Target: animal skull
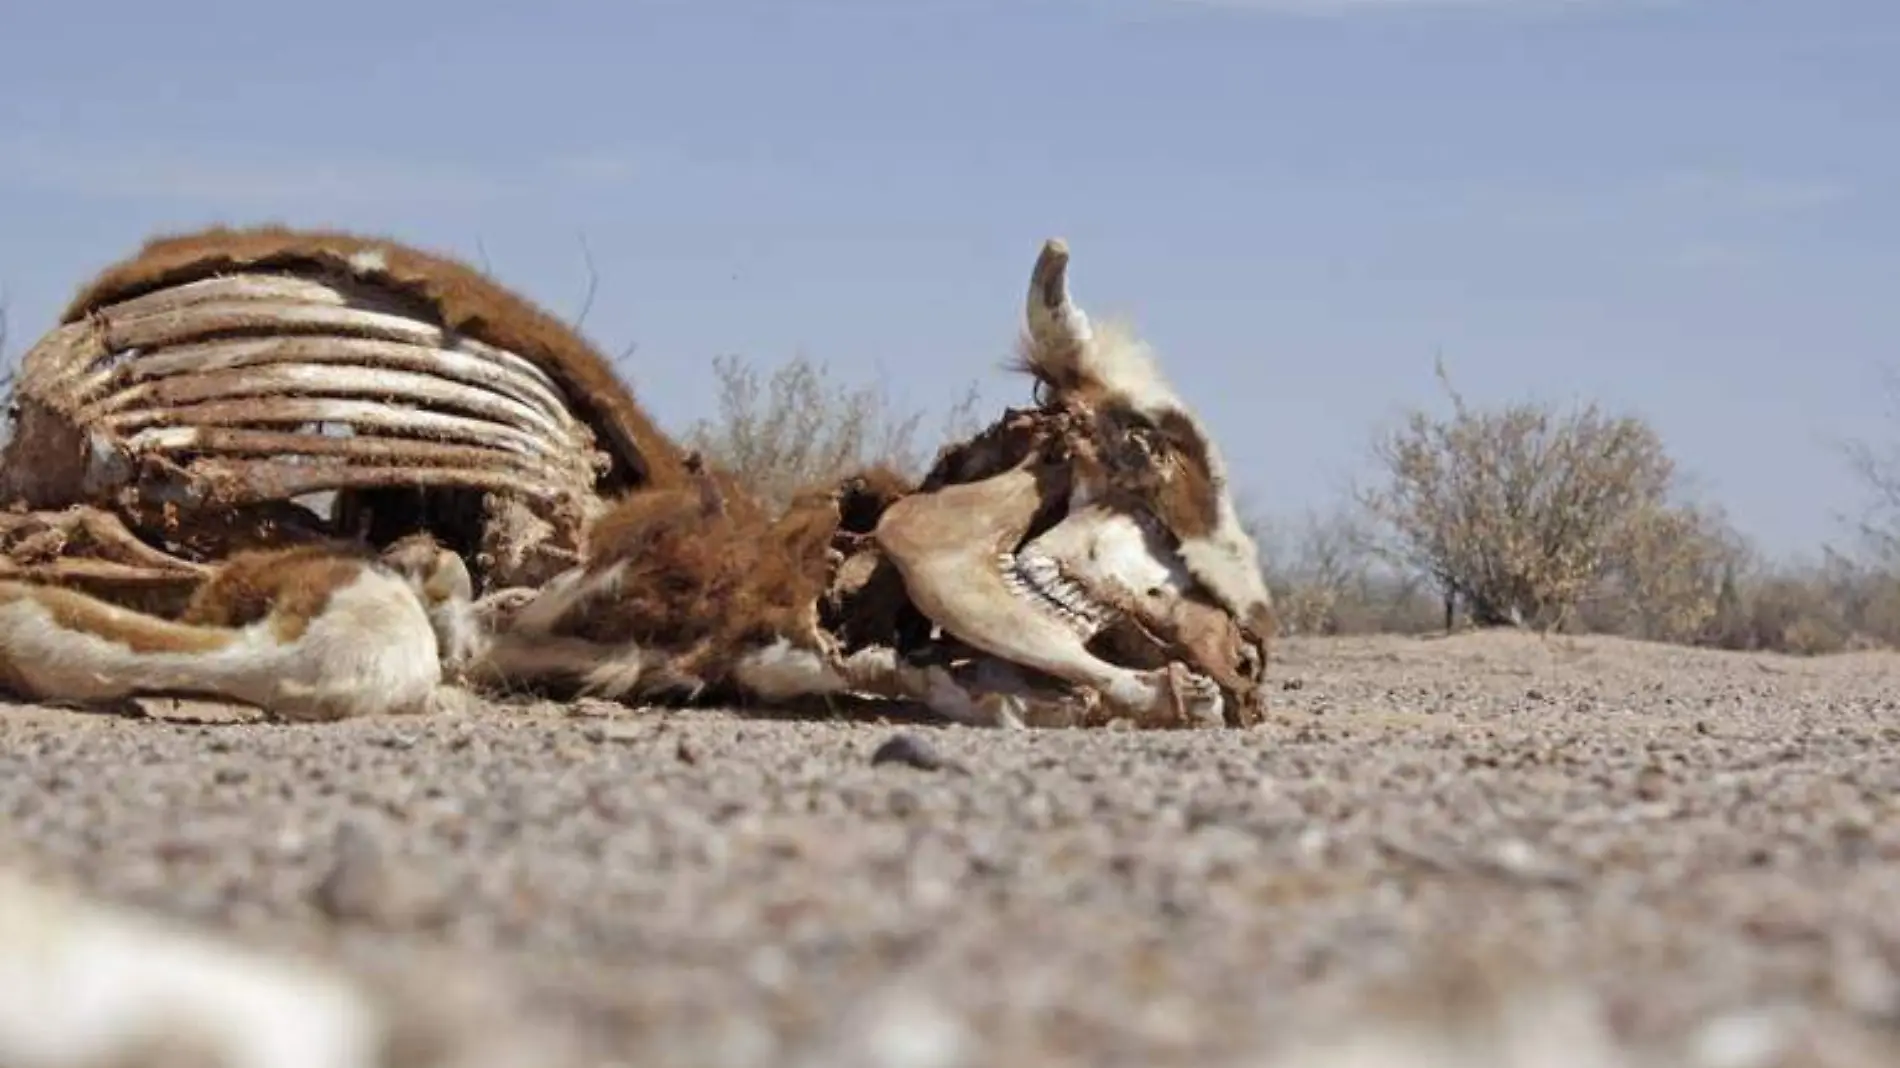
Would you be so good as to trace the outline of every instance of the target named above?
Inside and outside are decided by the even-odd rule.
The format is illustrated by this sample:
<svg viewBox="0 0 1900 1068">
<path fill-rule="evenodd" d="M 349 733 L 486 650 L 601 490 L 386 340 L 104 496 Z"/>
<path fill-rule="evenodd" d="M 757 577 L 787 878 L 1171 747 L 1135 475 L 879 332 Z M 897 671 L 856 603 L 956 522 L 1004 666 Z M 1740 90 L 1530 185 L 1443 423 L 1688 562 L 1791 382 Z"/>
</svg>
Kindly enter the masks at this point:
<svg viewBox="0 0 1900 1068">
<path fill-rule="evenodd" d="M 898 570 L 915 607 L 956 641 L 978 653 L 982 688 L 1001 685 L 1009 667 L 1028 669 L 1031 692 L 1053 682 L 1063 701 L 1103 701 L 1107 718 L 1127 717 L 1146 725 L 1256 722 L 1262 713 L 1260 684 L 1274 620 L 1252 540 L 1241 525 L 1228 492 L 1223 461 L 1203 426 L 1169 386 L 1147 345 L 1116 325 L 1096 327 L 1068 295 L 1066 244 L 1047 241 L 1031 275 L 1021 364 L 1039 382 L 1040 407 L 1011 413 L 963 447 L 947 450 L 918 492 L 892 504 L 876 527 L 877 544 Z"/>
</svg>

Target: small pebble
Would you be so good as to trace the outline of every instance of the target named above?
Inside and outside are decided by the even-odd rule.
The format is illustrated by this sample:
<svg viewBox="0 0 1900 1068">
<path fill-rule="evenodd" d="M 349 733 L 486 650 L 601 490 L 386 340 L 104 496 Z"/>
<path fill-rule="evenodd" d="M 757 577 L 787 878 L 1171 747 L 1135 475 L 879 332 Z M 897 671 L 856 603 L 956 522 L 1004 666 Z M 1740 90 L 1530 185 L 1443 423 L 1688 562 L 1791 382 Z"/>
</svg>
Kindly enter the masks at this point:
<svg viewBox="0 0 1900 1068">
<path fill-rule="evenodd" d="M 873 766 L 889 763 L 900 763 L 922 770 L 939 770 L 945 766 L 944 760 L 932 745 L 916 735 L 908 732 L 899 732 L 886 739 L 872 755 L 871 762 Z"/>
<path fill-rule="evenodd" d="M 612 742 L 622 743 L 637 740 L 643 733 L 641 727 L 635 724 L 620 722 L 591 723 L 582 733 L 586 741 L 597 744 Z"/>
</svg>

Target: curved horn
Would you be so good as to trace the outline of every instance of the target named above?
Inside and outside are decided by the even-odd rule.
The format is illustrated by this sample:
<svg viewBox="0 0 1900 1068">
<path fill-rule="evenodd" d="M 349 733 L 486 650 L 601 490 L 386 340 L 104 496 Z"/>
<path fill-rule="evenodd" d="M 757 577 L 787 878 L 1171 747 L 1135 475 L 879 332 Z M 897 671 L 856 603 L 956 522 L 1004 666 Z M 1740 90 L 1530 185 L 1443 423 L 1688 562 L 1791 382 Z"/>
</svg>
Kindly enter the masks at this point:
<svg viewBox="0 0 1900 1068">
<path fill-rule="evenodd" d="M 1066 277 L 1070 254 L 1066 242 L 1060 238 L 1051 238 L 1045 242 L 1033 270 L 1026 305 L 1028 327 L 1032 340 L 1040 347 L 1058 348 L 1088 343 L 1092 334 L 1088 316 L 1071 300 Z"/>
</svg>

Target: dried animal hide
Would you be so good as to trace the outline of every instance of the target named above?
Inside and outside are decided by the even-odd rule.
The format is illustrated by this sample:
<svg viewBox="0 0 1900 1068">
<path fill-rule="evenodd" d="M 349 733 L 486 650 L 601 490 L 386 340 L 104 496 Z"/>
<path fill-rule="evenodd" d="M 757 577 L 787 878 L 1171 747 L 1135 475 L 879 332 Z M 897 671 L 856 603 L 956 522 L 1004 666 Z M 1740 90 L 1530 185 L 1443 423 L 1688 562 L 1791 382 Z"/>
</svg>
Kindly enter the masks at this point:
<svg viewBox="0 0 1900 1068">
<path fill-rule="evenodd" d="M 496 622 L 490 647 L 474 675 L 486 687 L 625 698 L 687 697 L 726 700 L 765 697 L 744 681 L 761 659 L 795 659 L 811 681 L 766 688 L 774 699 L 837 693 L 849 688 L 835 673 L 852 652 L 886 647 L 907 602 L 897 579 L 877 560 L 871 532 L 883 508 L 910 488 L 896 473 L 875 468 L 800 494 L 776 517 L 724 473 L 699 469 L 693 486 L 635 491 L 618 501 L 588 532 L 589 560 L 526 596 Z"/>
</svg>

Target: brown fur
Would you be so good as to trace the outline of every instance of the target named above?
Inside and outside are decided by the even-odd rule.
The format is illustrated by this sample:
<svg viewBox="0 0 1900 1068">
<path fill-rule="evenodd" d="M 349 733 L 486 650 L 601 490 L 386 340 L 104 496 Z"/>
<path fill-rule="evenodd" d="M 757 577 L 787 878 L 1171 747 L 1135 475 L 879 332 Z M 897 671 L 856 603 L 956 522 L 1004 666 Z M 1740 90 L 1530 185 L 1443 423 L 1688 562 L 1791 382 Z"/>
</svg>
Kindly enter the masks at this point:
<svg viewBox="0 0 1900 1068">
<path fill-rule="evenodd" d="M 513 352 L 537 364 L 565 390 L 568 402 L 601 436 L 626 469 L 610 479 L 609 489 L 641 484 L 678 485 L 685 481 L 684 453 L 652 422 L 607 362 L 586 340 L 543 310 L 462 262 L 382 238 L 271 225 L 245 228 L 220 227 L 151 239 L 133 256 L 105 270 L 82 288 L 65 310 L 61 321 L 74 322 L 102 307 L 152 291 L 222 273 L 248 269 L 313 268 L 357 277 L 352 256 L 380 252 L 385 267 L 366 279 L 426 305 L 446 328 Z"/>
<path fill-rule="evenodd" d="M 623 570 L 619 591 L 592 610 L 572 614 L 555 633 L 600 642 L 632 641 L 644 645 L 675 646 L 705 639 L 712 629 L 716 608 L 745 565 L 740 557 L 750 541 L 737 531 L 735 522 L 695 487 L 671 487 L 635 491 L 616 503 L 590 530 L 588 574 L 598 574 L 614 566 Z"/>
<path fill-rule="evenodd" d="M 840 481 L 836 486 L 823 489 L 822 494 L 836 497 L 841 529 L 854 534 L 869 534 L 874 530 L 878 519 L 891 504 L 916 490 L 915 481 L 888 465 L 878 464 L 855 472 Z"/>
<path fill-rule="evenodd" d="M 1058 408 L 1010 409 L 992 425 L 966 441 L 943 448 L 919 487 L 918 492 L 934 492 L 947 486 L 984 480 L 1014 468 L 1033 455 L 1052 462 L 1065 455 L 1075 436 L 1065 430 L 1071 415 Z"/>
<path fill-rule="evenodd" d="M 1208 536 L 1219 522 L 1220 490 L 1216 483 L 1204 439 L 1196 426 L 1184 413 L 1169 410 L 1138 432 L 1148 436 L 1148 446 L 1165 474 L 1148 501 L 1157 518 L 1179 538 L 1190 539 Z"/>
<path fill-rule="evenodd" d="M 901 474 L 874 467 L 833 484 L 800 492 L 782 515 L 774 518 L 724 474 L 702 469 L 695 486 L 637 491 L 620 500 L 590 531 L 589 574 L 620 568 L 618 591 L 571 615 L 554 629 L 556 634 L 606 644 L 624 642 L 678 653 L 674 668 L 717 685 L 746 651 L 781 638 L 807 650 L 820 647 L 819 613 L 837 556 L 835 545 L 840 534 L 866 536 L 885 506 L 909 488 Z"/>
<path fill-rule="evenodd" d="M 45 607 L 55 624 L 63 629 L 97 636 L 123 645 L 135 653 L 203 653 L 223 648 L 234 640 L 233 635 L 174 623 L 127 609 L 76 591 L 54 586 L 0 581 L 0 604 L 24 599 L 36 601 Z"/>
<path fill-rule="evenodd" d="M 299 639 L 310 621 L 325 610 L 334 591 L 356 577 L 370 562 L 370 554 L 343 546 L 302 545 L 284 549 L 251 551 L 234 554 L 214 575 L 197 589 L 179 622 L 204 627 L 241 628 L 270 617 L 273 635 L 287 643 Z"/>
<path fill-rule="evenodd" d="M 837 519 L 824 574 L 824 594 L 818 606 L 819 625 L 843 655 L 876 645 L 904 646 L 918 623 L 928 624 L 910 602 L 901 574 L 879 549 L 873 535 L 879 521 L 891 504 L 915 491 L 913 481 L 895 470 L 881 464 L 852 474 L 832 487 L 821 487 L 799 497 L 792 507 L 809 507 L 822 516 L 834 508 Z"/>
</svg>

